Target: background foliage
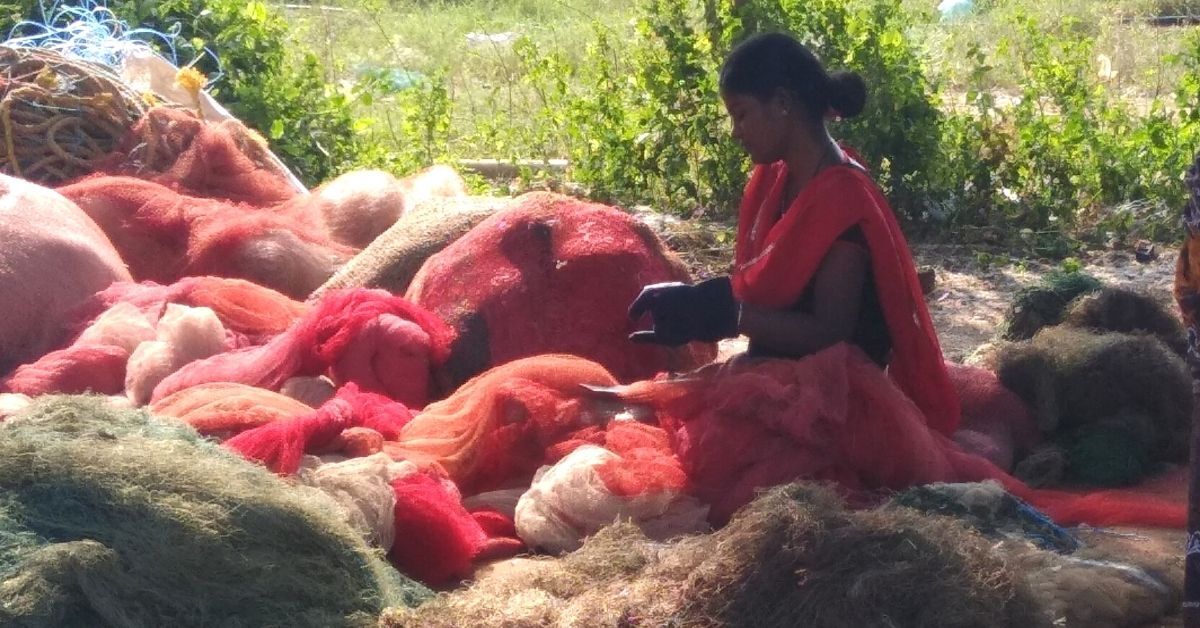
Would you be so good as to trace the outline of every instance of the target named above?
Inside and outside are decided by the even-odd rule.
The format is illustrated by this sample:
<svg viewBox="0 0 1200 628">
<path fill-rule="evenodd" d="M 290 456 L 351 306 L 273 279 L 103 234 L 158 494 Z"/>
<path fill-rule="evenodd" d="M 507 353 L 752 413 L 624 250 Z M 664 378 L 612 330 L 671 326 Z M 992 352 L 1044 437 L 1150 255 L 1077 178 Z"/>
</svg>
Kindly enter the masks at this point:
<svg viewBox="0 0 1200 628">
<path fill-rule="evenodd" d="M 234 113 L 269 137 L 276 151 L 311 185 L 351 168 L 374 166 L 404 174 L 429 163 L 491 157 L 521 165 L 515 186 L 554 185 L 625 206 L 645 204 L 680 216 L 732 217 L 748 170 L 744 157 L 731 140 L 716 86 L 717 69 L 731 46 L 754 31 L 784 29 L 806 41 L 829 66 L 860 71 L 871 89 L 866 113 L 832 127 L 833 134 L 861 151 L 911 231 L 966 242 L 1000 242 L 1032 255 L 1062 256 L 1083 245 L 1177 236 L 1177 211 L 1183 200 L 1182 174 L 1200 145 L 1200 38 L 1189 15 L 1200 15 L 1200 2 L 1181 0 L 976 1 L 971 14 L 951 21 L 940 19 L 930 2 L 911 0 L 616 0 L 600 4 L 574 0 L 379 0 L 277 6 L 254 0 L 111 0 L 111 8 L 128 22 L 177 33 L 178 62 L 196 62 L 212 78 L 212 90 Z M 37 17 L 35 2 L 0 2 L 0 18 Z M 547 170 L 537 162 L 566 158 L 566 172 Z"/>
</svg>

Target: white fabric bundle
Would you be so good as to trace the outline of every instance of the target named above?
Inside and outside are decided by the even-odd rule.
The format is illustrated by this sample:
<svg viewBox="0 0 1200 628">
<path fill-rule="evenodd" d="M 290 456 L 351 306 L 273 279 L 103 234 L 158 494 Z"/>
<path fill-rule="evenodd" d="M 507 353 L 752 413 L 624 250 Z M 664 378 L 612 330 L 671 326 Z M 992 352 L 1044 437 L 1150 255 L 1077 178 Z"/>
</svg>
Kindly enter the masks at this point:
<svg viewBox="0 0 1200 628">
<path fill-rule="evenodd" d="M 627 520 L 639 526 L 649 539 L 665 540 L 675 536 L 706 531 L 708 507 L 689 495 L 670 490 L 652 492 L 631 496 L 615 495 L 605 484 L 597 470 L 602 464 L 622 462 L 618 455 L 604 448 L 591 444 L 581 446 L 554 465 L 539 469 L 530 488 L 520 499 L 516 507 L 515 522 L 518 535 L 530 546 L 556 552 L 577 550 L 586 537 L 619 520 Z"/>
</svg>

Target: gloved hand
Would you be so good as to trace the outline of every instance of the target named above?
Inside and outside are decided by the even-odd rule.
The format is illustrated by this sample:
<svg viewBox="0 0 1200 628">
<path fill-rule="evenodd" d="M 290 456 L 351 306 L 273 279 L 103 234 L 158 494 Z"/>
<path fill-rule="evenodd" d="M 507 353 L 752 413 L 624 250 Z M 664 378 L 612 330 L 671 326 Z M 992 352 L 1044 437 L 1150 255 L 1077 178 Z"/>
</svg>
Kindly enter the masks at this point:
<svg viewBox="0 0 1200 628">
<path fill-rule="evenodd" d="M 629 338 L 634 341 L 677 346 L 693 341 L 714 342 L 721 339 L 736 336 L 738 331 L 739 305 L 734 298 L 729 277 L 719 277 L 691 285 L 678 282 L 663 283 L 646 286 L 629 308 L 629 317 L 635 321 L 649 311 L 653 320 L 652 330 L 634 332 Z"/>
</svg>

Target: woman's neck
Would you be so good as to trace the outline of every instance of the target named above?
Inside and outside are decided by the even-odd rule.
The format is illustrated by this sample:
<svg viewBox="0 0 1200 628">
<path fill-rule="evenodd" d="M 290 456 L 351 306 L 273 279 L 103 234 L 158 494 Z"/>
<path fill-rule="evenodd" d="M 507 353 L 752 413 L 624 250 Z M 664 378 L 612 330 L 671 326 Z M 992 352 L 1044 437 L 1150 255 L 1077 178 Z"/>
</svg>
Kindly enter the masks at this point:
<svg viewBox="0 0 1200 628">
<path fill-rule="evenodd" d="M 820 134 L 799 133 L 791 151 L 783 158 L 788 170 L 788 179 L 785 191 L 786 201 L 789 205 L 800 192 L 822 169 L 841 162 L 841 152 L 836 143 L 822 127 Z"/>
</svg>

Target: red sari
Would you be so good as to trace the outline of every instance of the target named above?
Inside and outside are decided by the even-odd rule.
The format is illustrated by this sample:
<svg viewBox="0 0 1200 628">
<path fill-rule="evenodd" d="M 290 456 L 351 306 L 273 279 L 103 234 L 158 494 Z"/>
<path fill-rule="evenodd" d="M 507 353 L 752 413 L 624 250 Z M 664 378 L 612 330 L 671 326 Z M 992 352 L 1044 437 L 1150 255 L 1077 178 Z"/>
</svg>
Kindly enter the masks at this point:
<svg viewBox="0 0 1200 628">
<path fill-rule="evenodd" d="M 867 173 L 850 164 L 825 169 L 807 184 L 783 215 L 779 214 L 787 178 L 787 166 L 780 162 L 754 169 L 740 207 L 733 285 L 738 298 L 763 307 L 786 308 L 798 302 L 832 245 L 847 230 L 857 225 L 862 231 L 869 250 L 878 296 L 895 353 L 888 369 L 889 375 L 924 414 L 930 428 L 947 436 L 955 432 L 960 418 L 959 401 L 945 367 L 937 335 L 925 303 L 911 253 L 890 206 Z"/>
</svg>

